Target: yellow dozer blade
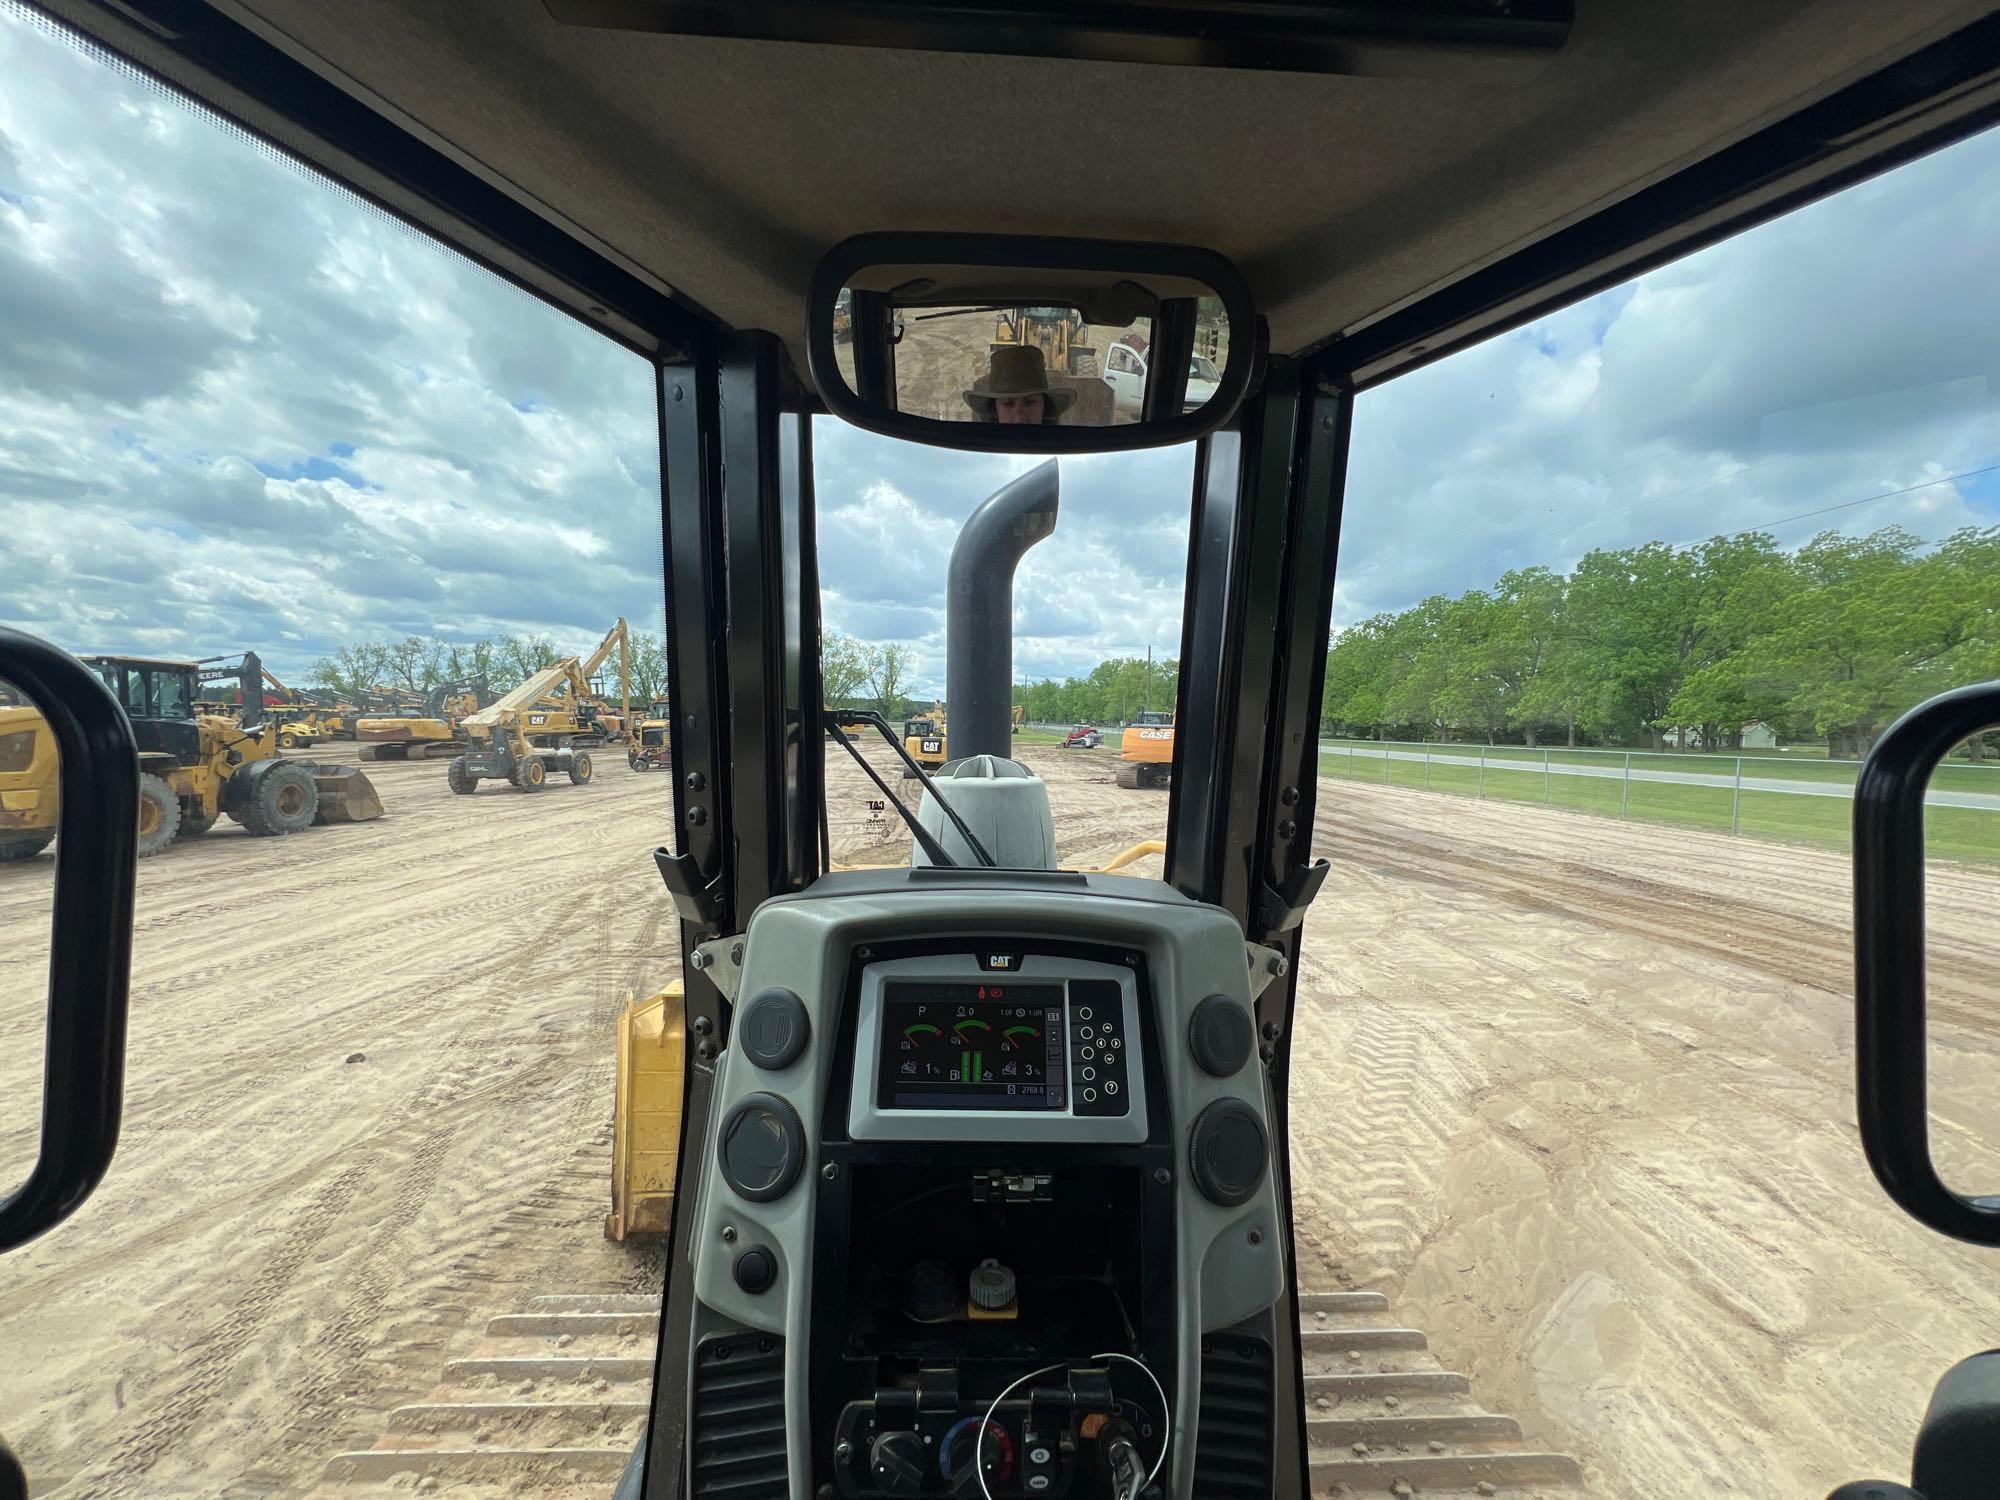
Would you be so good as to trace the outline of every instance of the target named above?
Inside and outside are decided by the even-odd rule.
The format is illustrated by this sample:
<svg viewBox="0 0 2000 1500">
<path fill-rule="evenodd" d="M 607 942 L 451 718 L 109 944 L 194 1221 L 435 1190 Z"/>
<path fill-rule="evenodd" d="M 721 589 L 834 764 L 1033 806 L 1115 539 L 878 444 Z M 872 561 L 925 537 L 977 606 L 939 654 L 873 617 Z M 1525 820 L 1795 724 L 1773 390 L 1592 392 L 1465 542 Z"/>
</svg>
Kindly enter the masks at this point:
<svg viewBox="0 0 2000 1500">
<path fill-rule="evenodd" d="M 316 823 L 357 822 L 381 818 L 384 810 L 379 794 L 366 774 L 355 768 L 315 764 L 313 774 L 320 798 Z"/>
<path fill-rule="evenodd" d="M 606 1238 L 621 1242 L 632 1236 L 665 1234 L 671 1214 L 677 1170 L 684 1091 L 685 1013 L 683 983 L 679 980 L 641 1002 L 629 996 L 617 1027 L 613 1151 L 612 1209 L 605 1219 Z"/>
</svg>

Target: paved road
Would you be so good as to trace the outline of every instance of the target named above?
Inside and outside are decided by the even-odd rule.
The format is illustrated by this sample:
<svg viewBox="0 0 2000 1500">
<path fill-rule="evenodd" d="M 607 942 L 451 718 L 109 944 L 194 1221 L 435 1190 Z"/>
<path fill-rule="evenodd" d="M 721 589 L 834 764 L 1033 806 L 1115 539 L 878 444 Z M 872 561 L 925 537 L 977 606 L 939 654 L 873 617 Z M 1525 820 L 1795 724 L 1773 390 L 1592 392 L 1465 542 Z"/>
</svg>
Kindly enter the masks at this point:
<svg viewBox="0 0 2000 1500">
<path fill-rule="evenodd" d="M 1730 791 L 1736 784 L 1733 777 L 1692 772 L 1635 768 L 1628 771 L 1621 765 L 1592 765 L 1552 763 L 1546 767 L 1548 774 L 1618 780 L 1628 777 L 1635 781 L 1701 786 Z M 1744 790 L 1824 797 L 1852 800 L 1852 787 L 1841 783 L 1784 779 L 1747 775 L 1740 782 Z M 1927 805 L 2000 812 L 2000 795 L 1934 789 L 1927 794 Z M 1422 751 L 1321 744 L 1322 756 L 1343 757 L 1351 755 L 1358 760 L 1388 759 L 1422 763 L 1427 757 Z M 1484 762 L 1487 774 L 1512 772 L 1542 777 L 1546 769 L 1541 763 L 1490 757 Z M 1438 765 L 1478 765 L 1477 755 L 1434 754 L 1428 758 Z"/>
</svg>

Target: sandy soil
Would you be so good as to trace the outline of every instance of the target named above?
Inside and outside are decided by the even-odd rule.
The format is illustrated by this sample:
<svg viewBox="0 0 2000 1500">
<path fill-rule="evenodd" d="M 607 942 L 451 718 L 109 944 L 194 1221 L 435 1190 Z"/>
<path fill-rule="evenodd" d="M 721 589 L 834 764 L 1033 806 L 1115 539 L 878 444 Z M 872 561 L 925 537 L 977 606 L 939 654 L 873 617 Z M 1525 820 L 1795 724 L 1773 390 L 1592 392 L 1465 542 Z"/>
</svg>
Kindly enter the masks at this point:
<svg viewBox="0 0 2000 1500">
<path fill-rule="evenodd" d="M 1901 1468 L 1931 1380 L 2000 1327 L 1990 1260 L 1907 1227 L 1873 1185 L 1857 1152 L 1849 1093 L 1845 863 L 1824 853 L 1361 784 L 1322 782 L 1322 846 L 1338 866 L 1310 922 L 1294 1058 L 1293 1130 L 1302 1283 L 1382 1287 L 1492 1410 L 1513 1410 L 1544 1443 L 1579 1454 L 1603 1496 L 1812 1495 L 1841 1479 Z M 435 763 L 371 768 L 391 816 L 280 841 L 251 841 L 229 826 L 142 866 L 126 1134 L 108 1182 L 71 1224 L 0 1263 L 0 1419 L 45 1494 L 294 1494 L 335 1449 L 369 1441 L 389 1408 L 420 1395 L 482 1319 L 546 1290 L 623 1291 L 658 1285 L 659 1261 L 602 1241 L 611 1022 L 624 997 L 674 972 L 675 930 L 646 853 L 666 828 L 666 782 L 605 762 L 594 786 L 452 799 Z M 2000 1181 L 2000 1095 L 1992 1076 L 2000 875 L 1948 870 L 1933 889 L 1938 1150 L 1965 1183 Z M 24 1166 L 37 1047 L 49 860 L 0 880 L 0 1164 Z M 1029 750 L 1051 781 L 1066 861 L 1087 866 L 1163 828 L 1166 796 L 1113 788 L 1111 754 Z M 833 847 L 852 862 L 901 859 L 908 840 L 849 762 L 829 759 Z"/>
</svg>

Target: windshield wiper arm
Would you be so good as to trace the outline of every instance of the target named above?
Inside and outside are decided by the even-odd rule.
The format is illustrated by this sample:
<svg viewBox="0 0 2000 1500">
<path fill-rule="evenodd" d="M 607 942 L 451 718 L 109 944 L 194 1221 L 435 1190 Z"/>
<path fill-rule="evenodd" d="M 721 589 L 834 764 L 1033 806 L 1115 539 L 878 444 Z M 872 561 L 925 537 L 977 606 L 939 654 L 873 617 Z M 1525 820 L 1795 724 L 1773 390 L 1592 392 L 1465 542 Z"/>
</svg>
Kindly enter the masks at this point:
<svg viewBox="0 0 2000 1500">
<path fill-rule="evenodd" d="M 910 755 L 887 721 L 877 710 L 828 710 L 823 712 L 823 721 L 896 809 L 924 851 L 936 863 L 958 868 L 958 863 L 893 792 L 843 732 L 847 724 L 871 725 L 877 729 L 902 761 L 907 770 L 926 788 L 983 867 L 998 868 L 997 862 L 941 792 L 937 784 Z"/>
</svg>

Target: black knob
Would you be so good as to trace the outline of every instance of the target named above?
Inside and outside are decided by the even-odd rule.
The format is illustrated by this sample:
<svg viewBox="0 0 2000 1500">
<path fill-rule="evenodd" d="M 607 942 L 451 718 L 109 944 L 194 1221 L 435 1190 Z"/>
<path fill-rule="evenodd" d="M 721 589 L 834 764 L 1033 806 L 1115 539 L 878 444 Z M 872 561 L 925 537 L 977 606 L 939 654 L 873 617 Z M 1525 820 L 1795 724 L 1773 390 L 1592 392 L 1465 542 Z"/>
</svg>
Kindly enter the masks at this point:
<svg viewBox="0 0 2000 1500">
<path fill-rule="evenodd" d="M 738 1286 L 747 1293 L 758 1295 L 768 1290 L 775 1282 L 777 1275 L 777 1265 L 773 1253 L 764 1246 L 751 1246 L 738 1253 L 733 1264 L 733 1275 Z"/>
<path fill-rule="evenodd" d="M 721 1172 L 730 1186 L 746 1200 L 766 1203 L 782 1196 L 793 1187 L 803 1167 L 805 1155 L 804 1130 L 797 1113 L 787 1101 L 774 1094 L 759 1092 L 745 1096 L 731 1111 L 720 1134 L 719 1153 Z"/>
<path fill-rule="evenodd" d="M 1267 1147 L 1263 1125 L 1256 1111 L 1246 1101 L 1226 1097 L 1210 1104 L 1196 1119 L 1190 1133 L 1190 1171 L 1198 1190 L 1209 1200 L 1221 1206 L 1234 1207 L 1248 1201 L 1260 1185 L 1266 1169 Z"/>
<path fill-rule="evenodd" d="M 1255 1030 L 1248 1008 L 1227 995 L 1213 994 L 1201 1001 L 1192 1011 L 1189 1027 L 1189 1046 L 1198 1065 L 1211 1076 L 1225 1079 L 1237 1073 L 1248 1059 L 1255 1043 Z"/>
<path fill-rule="evenodd" d="M 772 987 L 760 991 L 750 999 L 736 1022 L 736 1037 L 745 1055 L 761 1069 L 778 1070 L 790 1065 L 805 1050 L 810 1034 L 810 1022 L 805 1006 L 798 995 L 781 987 Z"/>
<path fill-rule="evenodd" d="M 920 1493 L 928 1473 L 927 1457 L 920 1436 L 914 1431 L 889 1431 L 876 1436 L 871 1449 L 870 1466 L 871 1478 L 878 1487 L 892 1495 L 915 1495 Z"/>
</svg>

